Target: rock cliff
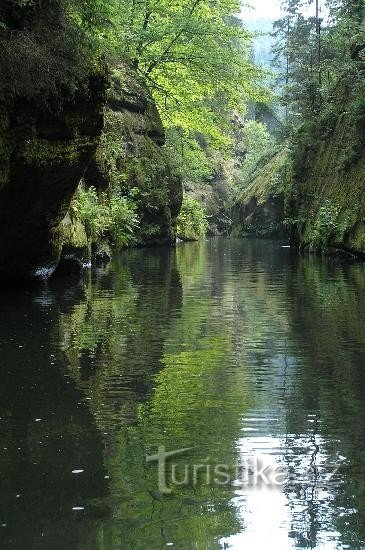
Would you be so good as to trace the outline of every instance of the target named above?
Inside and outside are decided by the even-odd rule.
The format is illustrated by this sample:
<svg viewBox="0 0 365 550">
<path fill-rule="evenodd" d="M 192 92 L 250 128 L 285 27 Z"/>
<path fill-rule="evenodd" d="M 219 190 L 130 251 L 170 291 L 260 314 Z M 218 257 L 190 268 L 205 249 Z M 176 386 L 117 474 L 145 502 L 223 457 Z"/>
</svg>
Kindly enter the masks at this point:
<svg viewBox="0 0 365 550">
<path fill-rule="evenodd" d="M 0 31 L 0 47 L 2 51 L 0 68 L 0 280 L 13 282 L 51 273 L 59 260 L 62 244 L 59 238 L 58 226 L 66 214 L 71 200 L 90 160 L 96 151 L 103 126 L 103 110 L 105 102 L 107 78 L 103 66 L 90 66 L 74 49 L 74 29 L 65 22 L 62 11 L 55 9 L 37 11 L 19 7 L 15 10 L 14 3 L 6 2 L 1 6 L 0 19 L 6 27 Z"/>
<path fill-rule="evenodd" d="M 86 183 L 92 186 L 118 189 L 122 195 L 133 196 L 138 208 L 140 223 L 136 236 L 137 244 L 144 245 L 174 244 L 176 237 L 176 219 L 180 209 L 182 200 L 182 181 L 173 171 L 163 146 L 165 142 L 165 133 L 157 108 L 145 84 L 125 62 L 111 71 L 111 85 L 108 95 L 107 107 L 105 115 L 105 125 L 100 146 L 86 174 Z"/>
<path fill-rule="evenodd" d="M 365 257 L 365 104 L 362 97 L 352 97 L 348 90 L 342 90 L 341 95 L 343 100 L 334 113 L 311 127 L 304 127 L 298 135 L 294 150 L 293 171 L 287 210 L 288 217 L 293 220 L 293 239 L 300 246 L 325 250 L 332 248 L 341 249 Z"/>
<path fill-rule="evenodd" d="M 82 258 L 86 248 L 86 236 L 82 226 L 70 216 L 69 209 L 74 193 L 80 184 L 106 190 L 118 188 L 122 195 L 135 197 L 140 222 L 135 241 L 139 244 L 171 244 L 175 242 L 176 220 L 182 201 L 182 187 L 180 179 L 174 175 L 164 150 L 165 136 L 159 113 L 147 88 L 127 62 L 112 70 L 85 52 L 75 29 L 56 2 L 46 2 L 38 11 L 34 4 L 21 4 L 6 0 L 0 7 L 0 48 L 3 53 L 0 62 L 0 282 L 16 282 L 34 277 L 47 277 L 54 272 L 61 256 L 66 257 L 76 253 Z"/>
<path fill-rule="evenodd" d="M 274 237 L 285 235 L 284 218 L 284 191 L 286 180 L 286 175 L 288 155 L 288 151 L 284 149 L 271 156 L 273 157 L 263 166 L 258 168 L 252 180 L 242 192 L 235 202 L 231 210 L 232 224 L 232 236 L 240 237 L 245 236 Z"/>
</svg>

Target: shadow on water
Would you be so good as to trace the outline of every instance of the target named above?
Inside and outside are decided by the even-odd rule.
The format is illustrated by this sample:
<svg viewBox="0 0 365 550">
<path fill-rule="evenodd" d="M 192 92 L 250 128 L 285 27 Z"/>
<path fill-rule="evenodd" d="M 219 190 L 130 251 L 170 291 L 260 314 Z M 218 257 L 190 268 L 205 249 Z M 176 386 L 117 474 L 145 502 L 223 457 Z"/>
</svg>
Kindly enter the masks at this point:
<svg viewBox="0 0 365 550">
<path fill-rule="evenodd" d="M 88 526 L 80 526 L 79 519 L 85 513 L 73 511 L 73 507 L 82 507 L 86 500 L 90 506 L 88 514 L 90 518 L 104 517 L 108 512 L 102 500 L 107 492 L 103 459 L 103 443 L 89 410 L 83 401 L 83 394 L 72 381 L 54 345 L 53 332 L 61 313 L 56 297 L 52 292 L 38 290 L 2 296 L 0 350 L 1 360 L 0 411 L 0 486 L 1 548 L 77 548 L 80 540 L 94 540 Z M 77 469 L 85 469 L 85 474 L 79 477 L 71 472 Z"/>
<path fill-rule="evenodd" d="M 103 550 L 126 548 L 162 548 L 169 544 L 181 549 L 248 548 L 362 548 L 365 541 L 364 452 L 365 330 L 363 326 L 365 303 L 365 265 L 343 264 L 317 258 L 298 257 L 278 242 L 219 239 L 167 249 L 127 250 L 107 266 L 87 272 L 82 279 L 55 280 L 46 288 L 15 292 L 2 296 L 0 336 L 1 371 L 0 406 L 0 548 Z M 270 490 L 207 482 L 205 471 L 194 479 L 193 468 L 195 464 L 228 465 L 232 481 L 236 481 L 234 467 L 259 454 L 284 467 L 291 477 L 280 489 Z M 157 483 L 157 467 L 145 462 L 162 444 L 168 450 L 187 448 L 191 450 L 176 458 L 176 474 L 181 482 L 188 471 L 186 483 L 167 484 L 171 493 L 162 495 Z M 325 465 L 340 465 L 330 483 Z"/>
</svg>

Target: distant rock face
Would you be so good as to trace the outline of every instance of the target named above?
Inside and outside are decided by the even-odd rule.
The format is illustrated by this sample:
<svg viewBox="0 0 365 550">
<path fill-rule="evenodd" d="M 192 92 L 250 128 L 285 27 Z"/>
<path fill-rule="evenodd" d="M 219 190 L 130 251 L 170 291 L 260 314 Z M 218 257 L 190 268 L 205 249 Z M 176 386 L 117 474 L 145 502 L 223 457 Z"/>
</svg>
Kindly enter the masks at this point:
<svg viewBox="0 0 365 550">
<path fill-rule="evenodd" d="M 163 146 L 165 142 L 165 134 L 161 119 L 151 95 L 142 81 L 128 65 L 124 64 L 111 71 L 111 87 L 109 91 L 104 128 L 101 144 L 86 174 L 85 182 L 98 188 L 110 187 L 121 190 L 122 195 L 128 196 L 132 194 L 138 205 L 138 213 L 140 220 L 140 226 L 136 236 L 138 245 L 174 244 L 176 237 L 176 219 L 182 203 L 182 181 L 173 171 Z"/>
<path fill-rule="evenodd" d="M 241 236 L 281 237 L 286 235 L 283 223 L 284 217 L 284 191 L 286 175 L 286 162 L 288 154 L 285 149 L 275 155 L 260 169 L 258 169 L 251 183 L 245 188 L 233 207 L 231 211 L 232 223 L 232 236 L 243 237 Z"/>
<path fill-rule="evenodd" d="M 59 237 L 58 226 L 66 214 L 72 197 L 87 167 L 97 148 L 103 125 L 103 111 L 106 99 L 107 78 L 103 67 L 91 70 L 84 67 L 84 74 L 76 75 L 78 68 L 62 49 L 55 48 L 56 33 L 61 26 L 61 13 L 52 13 L 42 21 L 37 18 L 33 28 L 32 19 L 20 22 L 20 15 L 16 23 L 22 26 L 22 33 L 5 33 L 0 35 L 1 45 L 5 53 L 0 62 L 2 81 L 0 89 L 0 282 L 15 282 L 37 276 L 46 276 L 53 271 L 58 262 L 62 244 Z M 38 53 L 41 66 L 46 55 L 50 74 L 40 83 L 36 70 Z M 25 70 L 12 77 L 13 66 L 22 62 Z M 28 82 L 33 73 L 35 79 L 33 87 Z M 39 46 L 39 53 L 31 49 L 36 42 Z M 61 66 L 62 74 L 51 73 Z M 70 73 L 65 76 L 66 66 Z M 3 81 L 8 74 L 8 82 Z M 49 31 L 43 33 L 43 27 Z"/>
<path fill-rule="evenodd" d="M 184 187 L 186 195 L 196 200 L 203 205 L 206 212 L 208 224 L 207 235 L 212 236 L 227 235 L 230 230 L 230 219 L 229 214 L 230 204 L 229 187 L 224 177 L 218 173 L 210 182 L 185 182 Z"/>
</svg>

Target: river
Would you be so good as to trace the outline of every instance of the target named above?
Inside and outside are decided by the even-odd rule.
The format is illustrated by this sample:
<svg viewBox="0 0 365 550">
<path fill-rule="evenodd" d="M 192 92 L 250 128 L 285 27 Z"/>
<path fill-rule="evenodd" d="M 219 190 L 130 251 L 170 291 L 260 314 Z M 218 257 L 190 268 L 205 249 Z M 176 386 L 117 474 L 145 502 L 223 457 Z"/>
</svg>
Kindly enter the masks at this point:
<svg viewBox="0 0 365 550">
<path fill-rule="evenodd" d="M 216 549 L 365 548 L 365 265 L 298 254 L 280 242 L 217 238 L 204 242 L 179 245 L 175 248 L 125 250 L 105 267 L 85 272 L 83 279 L 67 278 L 50 282 L 46 287 L 4 292 L 1 298 L 0 355 L 1 359 L 0 411 L 0 545 L 1 549 L 96 550 L 175 548 L 205 550 Z"/>
</svg>

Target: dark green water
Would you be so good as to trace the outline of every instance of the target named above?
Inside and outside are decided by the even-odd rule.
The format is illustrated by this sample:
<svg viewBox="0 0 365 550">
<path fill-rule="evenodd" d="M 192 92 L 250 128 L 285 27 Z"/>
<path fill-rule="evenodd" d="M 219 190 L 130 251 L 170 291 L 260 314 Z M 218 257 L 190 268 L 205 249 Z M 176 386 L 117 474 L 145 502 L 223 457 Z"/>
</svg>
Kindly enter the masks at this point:
<svg viewBox="0 0 365 550">
<path fill-rule="evenodd" d="M 160 549 L 169 546 L 181 549 L 365 548 L 365 266 L 297 256 L 279 243 L 221 239 L 178 246 L 177 250 L 129 250 L 105 268 L 89 272 L 83 281 L 64 279 L 45 288 L 3 294 L 1 298 L 0 352 L 1 362 L 0 412 L 0 548 L 66 550 Z M 251 475 L 257 457 L 271 467 L 280 466 L 286 474 L 282 485 L 255 484 Z M 166 463 L 166 495 L 158 485 L 157 464 L 145 460 L 162 446 L 168 451 L 190 448 Z M 219 464 L 227 468 L 225 480 L 212 474 Z M 244 482 L 235 468 L 240 464 L 251 477 Z M 174 484 L 171 474 L 174 463 L 176 479 L 185 484 Z M 194 476 L 194 465 L 203 465 Z"/>
</svg>

